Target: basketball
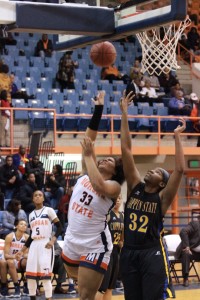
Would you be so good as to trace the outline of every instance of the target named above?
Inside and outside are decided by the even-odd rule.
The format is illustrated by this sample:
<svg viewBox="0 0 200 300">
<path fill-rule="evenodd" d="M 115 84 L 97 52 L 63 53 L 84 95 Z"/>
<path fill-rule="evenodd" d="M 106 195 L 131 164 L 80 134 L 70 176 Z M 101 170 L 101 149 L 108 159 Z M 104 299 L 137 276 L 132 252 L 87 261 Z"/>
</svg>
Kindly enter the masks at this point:
<svg viewBox="0 0 200 300">
<path fill-rule="evenodd" d="M 111 65 L 115 62 L 116 58 L 117 55 L 116 50 L 113 44 L 107 41 L 99 43 L 93 45 L 91 48 L 90 53 L 90 57 L 93 63 L 98 66 L 101 67 L 107 67 Z"/>
</svg>

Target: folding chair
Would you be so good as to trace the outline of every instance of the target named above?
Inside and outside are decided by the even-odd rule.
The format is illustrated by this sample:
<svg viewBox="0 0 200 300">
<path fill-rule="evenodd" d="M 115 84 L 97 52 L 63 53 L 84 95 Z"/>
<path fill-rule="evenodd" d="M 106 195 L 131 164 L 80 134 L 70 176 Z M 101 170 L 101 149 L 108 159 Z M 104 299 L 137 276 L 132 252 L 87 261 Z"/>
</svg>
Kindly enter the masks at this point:
<svg viewBox="0 0 200 300">
<path fill-rule="evenodd" d="M 174 278 L 177 283 L 180 283 L 179 278 L 180 277 L 177 272 L 181 271 L 180 264 L 181 264 L 181 260 L 176 258 L 176 250 L 178 246 L 181 242 L 181 239 L 179 235 L 177 234 L 172 234 L 164 236 L 163 240 L 164 240 L 168 253 L 169 266 L 169 270 L 172 278 Z M 176 264 L 179 264 L 178 270 L 177 268 Z"/>
</svg>

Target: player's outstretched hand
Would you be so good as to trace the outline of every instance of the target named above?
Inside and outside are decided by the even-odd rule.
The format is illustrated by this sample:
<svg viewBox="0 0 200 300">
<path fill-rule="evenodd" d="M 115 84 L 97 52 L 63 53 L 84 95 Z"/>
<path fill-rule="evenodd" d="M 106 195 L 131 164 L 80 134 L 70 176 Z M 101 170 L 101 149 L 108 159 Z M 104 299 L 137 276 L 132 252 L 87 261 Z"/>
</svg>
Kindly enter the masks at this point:
<svg viewBox="0 0 200 300">
<path fill-rule="evenodd" d="M 119 105 L 120 105 L 120 110 L 121 108 L 122 113 L 125 112 L 127 112 L 128 108 L 128 107 L 132 102 L 135 96 L 134 92 L 133 91 L 129 92 L 126 96 L 126 91 L 123 92 L 123 97 L 121 97 Z"/>
<path fill-rule="evenodd" d="M 103 90 L 99 92 L 95 98 L 92 98 L 93 103 L 96 105 L 104 105 L 104 103 L 105 91 Z"/>
<path fill-rule="evenodd" d="M 86 136 L 81 143 L 83 155 L 86 156 L 92 156 L 94 153 L 94 144 L 90 138 Z"/>
<path fill-rule="evenodd" d="M 178 125 L 176 129 L 174 129 L 174 133 L 176 134 L 177 133 L 182 133 L 186 128 L 186 120 L 182 118 L 179 119 L 179 120 L 182 124 L 183 125 Z"/>
</svg>

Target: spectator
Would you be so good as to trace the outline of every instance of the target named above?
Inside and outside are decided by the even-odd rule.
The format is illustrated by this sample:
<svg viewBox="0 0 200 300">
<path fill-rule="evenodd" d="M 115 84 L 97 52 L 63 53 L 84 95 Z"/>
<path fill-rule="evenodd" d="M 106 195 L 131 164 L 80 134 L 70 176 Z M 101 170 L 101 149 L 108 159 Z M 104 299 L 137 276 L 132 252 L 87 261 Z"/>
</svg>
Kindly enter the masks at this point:
<svg viewBox="0 0 200 300">
<path fill-rule="evenodd" d="M 25 164 L 25 173 L 27 177 L 30 173 L 31 173 L 35 175 L 35 182 L 39 190 L 41 190 L 44 186 L 44 179 L 45 169 L 43 168 L 43 164 L 40 160 L 39 162 L 39 157 L 37 154 L 33 156 L 32 160 L 31 160 Z"/>
<path fill-rule="evenodd" d="M 175 86 L 171 87 L 171 97 L 175 97 L 176 91 L 181 91 L 184 97 L 185 93 L 184 90 L 181 86 L 179 82 L 177 82 Z"/>
<path fill-rule="evenodd" d="M 38 188 L 35 182 L 35 177 L 34 173 L 29 173 L 27 177 L 27 181 L 26 179 L 24 183 L 20 188 L 18 197 L 21 201 L 22 207 L 27 214 L 28 214 L 35 209 L 35 206 L 32 200 L 33 194 Z"/>
<path fill-rule="evenodd" d="M 35 98 L 33 94 L 32 95 L 28 95 L 26 91 L 19 90 L 15 82 L 15 76 L 12 72 L 10 76 L 11 80 L 11 98 L 14 99 L 24 99 L 26 104 L 28 101 L 28 99 L 33 99 Z"/>
<path fill-rule="evenodd" d="M 11 81 L 10 77 L 8 73 L 9 73 L 9 69 L 8 65 L 4 64 L 3 63 L 0 67 L 0 92 L 4 90 L 8 91 L 7 92 L 7 98 L 10 103 L 11 101 Z"/>
<path fill-rule="evenodd" d="M 127 96 L 128 94 L 128 93 L 132 91 L 135 95 L 134 99 L 134 103 L 138 103 L 136 102 L 140 101 L 141 95 L 140 96 L 141 88 L 141 82 L 139 78 L 136 78 L 130 82 L 127 86 L 126 91 Z"/>
<path fill-rule="evenodd" d="M 161 89 L 160 88 L 160 84 L 158 78 L 154 73 L 150 75 L 151 74 L 146 73 L 148 74 L 144 74 L 144 77 L 143 75 L 142 79 L 145 83 L 147 79 L 148 81 L 149 79 L 151 86 L 152 87 L 157 90 Z"/>
<path fill-rule="evenodd" d="M 11 199 L 14 194 L 18 190 L 20 181 L 19 174 L 16 167 L 13 164 L 13 159 L 11 155 L 6 156 L 6 160 L 5 164 L 0 167 L 0 182 L 1 190 L 4 194 L 4 197 L 7 199 Z"/>
<path fill-rule="evenodd" d="M 38 42 L 35 49 L 35 56 L 41 56 L 43 58 L 48 57 L 52 57 L 55 53 L 55 51 L 53 49 L 53 44 L 51 40 L 49 38 L 48 40 L 48 35 L 46 34 L 42 34 L 42 37 Z"/>
<path fill-rule="evenodd" d="M 58 243 L 57 240 L 54 244 L 54 254 L 55 256 L 54 261 L 53 272 L 54 274 L 58 274 L 58 276 L 56 280 L 56 286 L 54 292 L 54 294 L 66 294 L 66 292 L 62 287 L 62 283 L 66 282 L 66 272 L 63 261 L 61 257 L 62 249 Z"/>
<path fill-rule="evenodd" d="M 104 80 L 109 80 L 110 83 L 114 82 L 112 81 L 115 80 L 120 80 L 124 81 L 125 85 L 126 84 L 131 81 L 130 80 L 130 79 L 128 75 L 124 75 L 120 73 L 117 67 L 113 64 L 107 67 L 102 68 L 101 73 L 101 79 Z"/>
<path fill-rule="evenodd" d="M 64 176 L 63 175 L 63 170 L 61 165 L 58 164 L 53 166 L 52 174 L 51 174 L 48 176 L 47 176 L 45 184 L 45 197 L 48 204 L 55 209 L 57 209 L 59 205 L 60 201 L 64 194 L 65 190 L 66 181 Z"/>
<path fill-rule="evenodd" d="M 75 89 L 74 82 L 75 74 L 74 69 L 78 67 L 78 63 L 72 60 L 71 56 L 72 52 L 73 51 L 67 51 L 60 59 L 58 71 L 56 75 L 56 80 L 59 82 L 60 86 L 62 92 L 64 88 L 65 89 Z"/>
<path fill-rule="evenodd" d="M 13 295 L 13 298 L 17 298 L 21 297 L 20 286 L 18 280 L 18 271 L 25 272 L 28 253 L 28 251 L 24 252 L 23 257 L 19 252 L 22 248 L 27 240 L 29 236 L 29 235 L 25 233 L 27 229 L 27 221 L 23 219 L 20 219 L 16 221 L 16 232 L 12 232 L 6 236 L 5 240 L 4 257 L 7 263 L 9 273 L 13 282 L 15 291 Z M 28 295 L 29 294 L 26 281 L 25 283 L 24 281 L 23 294 L 24 295 Z M 6 297 L 9 297 L 8 292 L 7 293 Z"/>
<path fill-rule="evenodd" d="M 188 32 L 187 37 L 188 48 L 191 50 L 195 51 L 195 46 L 197 46 L 198 45 L 200 41 L 200 37 L 197 31 L 197 28 L 195 27 L 191 27 L 190 31 Z"/>
<path fill-rule="evenodd" d="M 197 97 L 196 93 L 191 93 L 190 96 L 190 100 L 192 103 L 191 117 L 200 117 L 200 102 L 198 96 Z M 194 125 L 193 125 L 196 132 L 200 133 L 200 120 L 196 119 L 192 119 L 192 121 Z M 198 136 L 197 143 L 197 147 L 200 147 L 200 136 Z"/>
<path fill-rule="evenodd" d="M 142 89 L 140 93 L 141 96 L 142 94 L 142 100 L 143 102 L 147 102 L 152 106 L 154 101 L 158 98 L 158 94 L 157 96 L 155 88 L 152 87 L 151 84 L 150 80 L 146 80 L 145 82 L 145 86 Z"/>
<path fill-rule="evenodd" d="M 163 88 L 166 95 L 169 95 L 172 87 L 175 86 L 178 81 L 172 74 L 171 72 L 165 73 L 166 72 L 169 70 L 165 69 L 165 72 L 161 73 L 161 74 L 158 78 L 160 84 L 161 85 L 159 86 Z"/>
<path fill-rule="evenodd" d="M 10 103 L 7 98 L 7 92 L 6 90 L 2 90 L 0 94 L 0 106 L 6 108 L 6 110 L 1 110 L 0 113 L 0 147 L 10 147 L 10 110 L 7 109 L 10 108 Z"/>
<path fill-rule="evenodd" d="M 193 260 L 200 260 L 200 250 L 199 252 L 200 246 L 200 216 L 199 214 L 196 221 L 192 221 L 185 227 L 180 231 L 181 242 L 177 249 L 176 254 L 177 254 L 177 258 L 181 258 L 182 264 L 182 266 L 183 284 L 186 287 L 190 286 L 189 285 L 189 281 L 188 279 L 190 267 L 190 261 Z"/>
<path fill-rule="evenodd" d="M 168 104 L 169 110 L 169 115 L 181 115 L 190 116 L 191 112 L 192 109 L 191 104 L 187 103 L 187 102 L 183 97 L 183 93 L 180 91 L 176 91 L 175 93 L 175 97 L 174 97 L 170 99 Z"/>
<path fill-rule="evenodd" d="M 141 67 L 140 60 L 136 58 L 134 62 L 133 67 L 131 67 L 130 72 L 130 78 L 133 80 L 138 79 L 142 79 Z"/>
<path fill-rule="evenodd" d="M 21 202 L 17 199 L 14 199 L 10 200 L 5 211 L 3 211 L 3 218 L 2 222 L 5 236 L 14 230 L 15 230 L 15 222 L 22 219 L 26 221 L 27 223 L 27 217 L 25 212 L 22 208 L 21 210 Z"/>
<path fill-rule="evenodd" d="M 18 153 L 14 154 L 13 157 L 13 163 L 17 168 L 20 174 L 21 179 L 25 173 L 25 165 L 28 161 L 29 162 L 30 155 L 26 154 L 26 149 L 22 144 L 21 146 L 20 144 Z"/>
<path fill-rule="evenodd" d="M 7 32 L 6 30 L 6 26 L 4 25 L 0 25 L 0 54 L 8 54 L 8 52 L 5 46 L 8 45 L 16 45 L 17 43 L 17 42 L 13 37 L 11 32 Z"/>
</svg>

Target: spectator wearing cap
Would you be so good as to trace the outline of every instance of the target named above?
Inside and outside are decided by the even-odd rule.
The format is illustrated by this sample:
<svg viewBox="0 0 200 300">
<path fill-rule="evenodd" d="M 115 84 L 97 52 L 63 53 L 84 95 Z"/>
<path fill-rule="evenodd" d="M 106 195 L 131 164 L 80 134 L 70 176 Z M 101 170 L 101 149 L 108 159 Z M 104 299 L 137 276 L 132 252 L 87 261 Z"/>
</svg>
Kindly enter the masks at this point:
<svg viewBox="0 0 200 300">
<path fill-rule="evenodd" d="M 188 280 L 190 265 L 190 261 L 193 260 L 200 260 L 200 215 L 198 215 L 196 220 L 192 221 L 185 227 L 180 231 L 181 242 L 177 249 L 176 253 L 178 258 L 181 258 L 182 264 L 182 274 L 184 279 L 182 284 L 186 287 L 190 286 L 189 285 L 189 280 Z"/>
<path fill-rule="evenodd" d="M 200 117 L 200 103 L 199 98 L 196 93 L 191 93 L 190 96 L 190 100 L 192 104 L 191 117 Z M 193 125 L 194 123 L 194 128 L 196 132 L 200 133 L 200 119 L 192 119 Z M 200 147 L 200 136 L 198 136 L 197 143 L 197 147 Z"/>
</svg>

